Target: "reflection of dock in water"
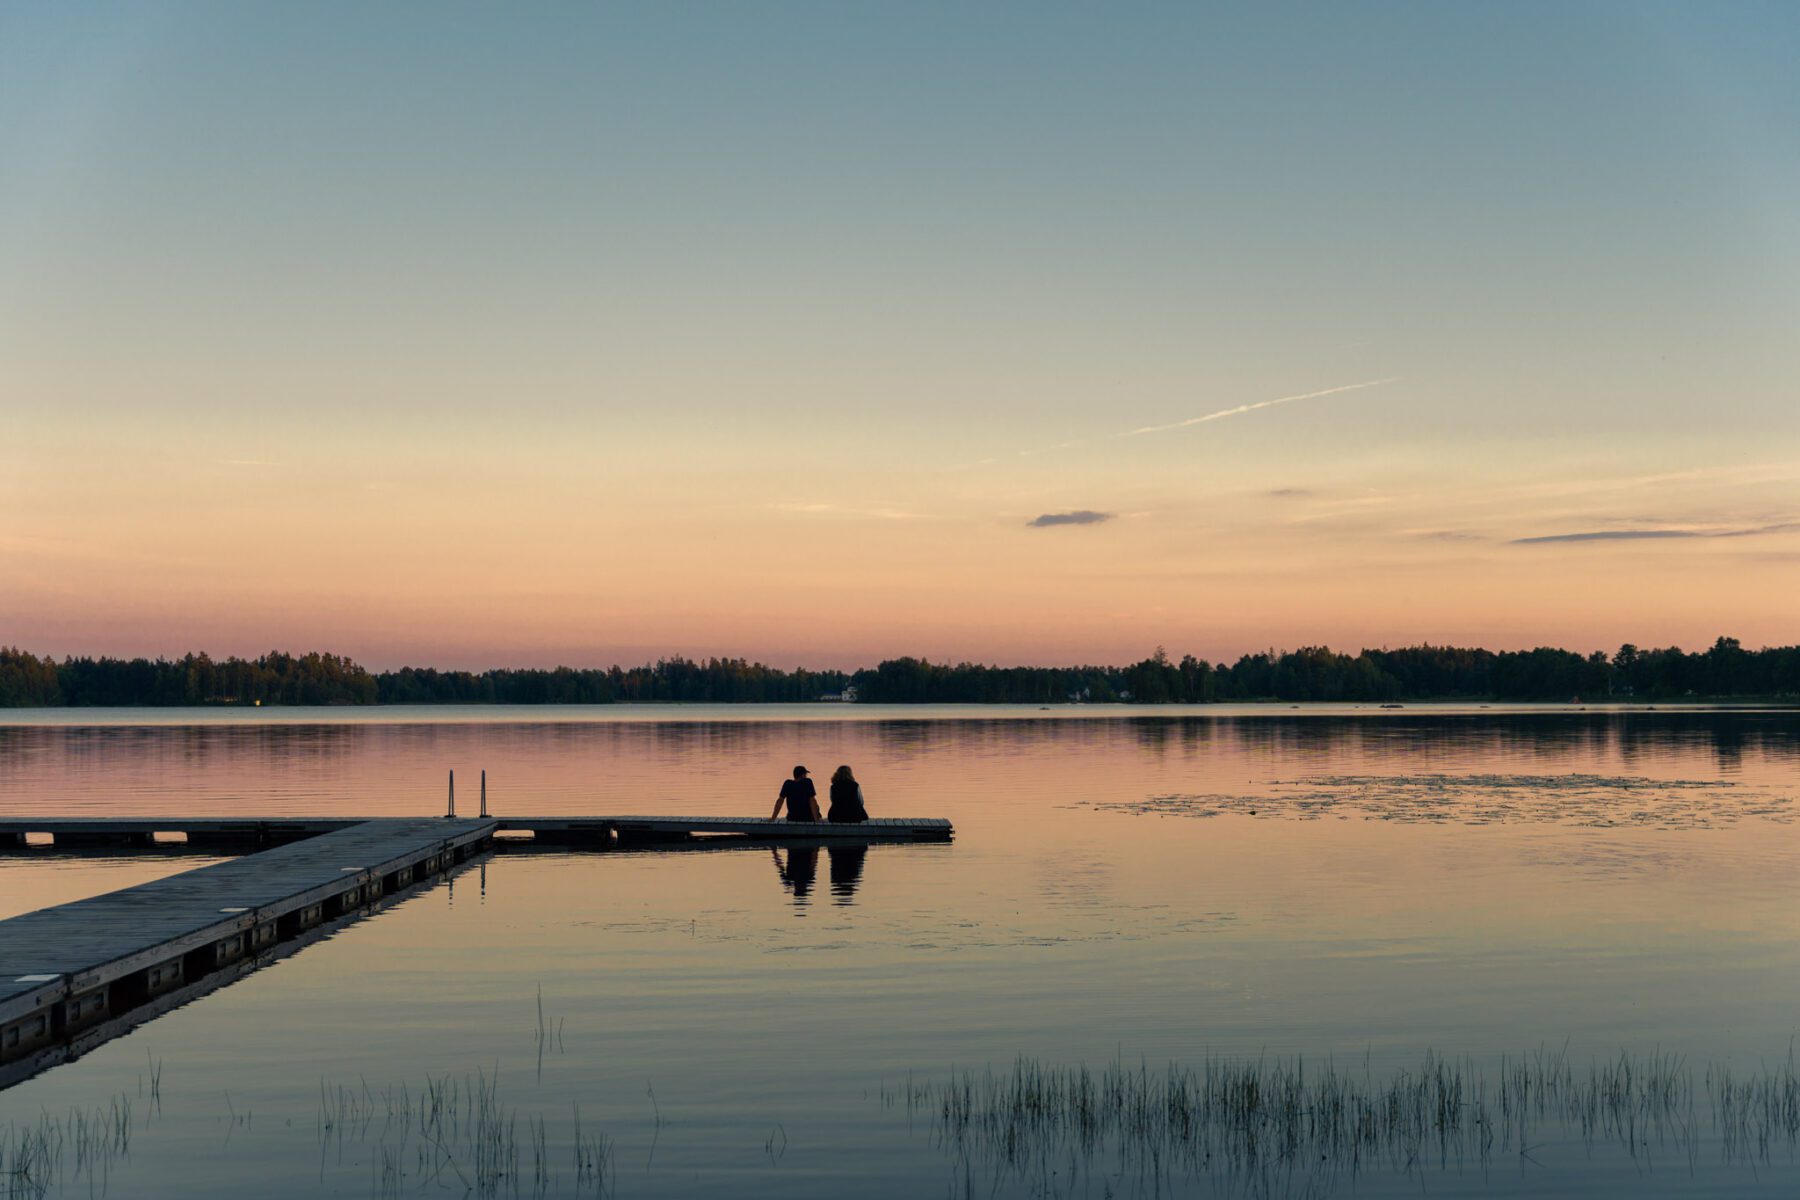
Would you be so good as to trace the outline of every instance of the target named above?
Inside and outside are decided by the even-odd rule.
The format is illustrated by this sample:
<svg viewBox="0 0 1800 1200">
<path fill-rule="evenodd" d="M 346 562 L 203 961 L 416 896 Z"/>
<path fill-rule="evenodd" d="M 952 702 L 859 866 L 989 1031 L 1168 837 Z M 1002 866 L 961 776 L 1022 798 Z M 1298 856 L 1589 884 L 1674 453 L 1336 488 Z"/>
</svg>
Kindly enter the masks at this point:
<svg viewBox="0 0 1800 1200">
<path fill-rule="evenodd" d="M 250 853 L 124 889 L 0 920 L 0 1088 L 73 1058 L 161 1014 L 317 940 L 479 853 L 502 843 L 508 850 L 549 847 L 710 849 L 780 845 L 815 862 L 821 845 L 832 854 L 832 893 L 849 902 L 867 846 L 878 843 L 949 842 L 953 833 L 949 821 L 884 819 L 851 825 L 785 822 L 763 818 L 611 817 L 483 817 L 475 818 L 29 818 L 0 820 L 0 849 L 20 855 L 90 855 L 119 847 L 155 852 L 221 853 L 241 849 Z"/>
</svg>

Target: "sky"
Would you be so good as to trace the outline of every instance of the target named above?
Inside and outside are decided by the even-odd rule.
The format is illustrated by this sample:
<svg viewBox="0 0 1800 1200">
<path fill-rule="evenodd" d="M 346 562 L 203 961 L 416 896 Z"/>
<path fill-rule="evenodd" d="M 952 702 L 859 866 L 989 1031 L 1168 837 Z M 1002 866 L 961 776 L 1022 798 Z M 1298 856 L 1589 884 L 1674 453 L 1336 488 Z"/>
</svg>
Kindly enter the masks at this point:
<svg viewBox="0 0 1800 1200">
<path fill-rule="evenodd" d="M 1217 660 L 1272 646 L 1706 644 L 1725 633 L 1754 645 L 1800 642 L 1800 19 L 1789 4 L 874 5 L 13 4 L 0 10 L 0 642 L 57 655 L 332 649 L 372 666 L 606 665 L 680 653 L 846 668 L 901 654 L 1007 663 L 1124 662 L 1165 647 Z"/>
</svg>

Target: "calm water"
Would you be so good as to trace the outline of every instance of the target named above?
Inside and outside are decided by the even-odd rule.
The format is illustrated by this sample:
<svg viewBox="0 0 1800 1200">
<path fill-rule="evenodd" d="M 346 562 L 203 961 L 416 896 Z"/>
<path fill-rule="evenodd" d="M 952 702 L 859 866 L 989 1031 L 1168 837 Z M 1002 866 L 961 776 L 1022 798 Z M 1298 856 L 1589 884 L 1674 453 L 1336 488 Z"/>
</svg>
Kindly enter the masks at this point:
<svg viewBox="0 0 1800 1200">
<path fill-rule="evenodd" d="M 1541 710 L 876 711 L 806 709 L 522 710 L 14 714 L 0 732 L 0 794 L 15 813 L 376 814 L 441 812 L 446 770 L 457 769 L 464 812 L 485 767 L 496 812 L 765 813 L 788 767 L 855 765 L 874 814 L 951 817 L 955 843 L 812 854 L 768 849 L 604 854 L 505 851 L 77 1061 L 0 1094 L 0 1149 L 33 1122 L 131 1106 L 129 1146 L 61 1174 L 49 1194 L 143 1196 L 480 1194 L 486 1119 L 505 1109 L 519 1159 L 497 1194 L 594 1194 L 575 1137 L 616 1196 L 1795 1194 L 1800 1167 L 1791 1133 L 1749 1150 L 1723 1136 L 1708 1102 L 1707 1071 L 1780 1075 L 1799 1027 L 1800 716 L 1790 713 L 1618 713 Z M 1549 1121 L 1517 1146 L 1482 1153 L 1467 1142 L 1308 1164 L 1306 1154 L 1231 1166 L 1125 1130 L 941 1122 L 945 1089 L 972 1071 L 971 1097 L 1024 1058 L 1045 1069 L 1190 1066 L 1330 1060 L 1374 1091 L 1435 1051 L 1493 1085 L 1503 1058 L 1548 1047 L 1584 1079 L 1592 1061 L 1677 1054 L 1698 1098 L 1675 1135 L 1644 1122 L 1624 1138 Z M 101 859 L 0 856 L 0 916 L 128 884 L 205 861 L 183 857 Z"/>
</svg>

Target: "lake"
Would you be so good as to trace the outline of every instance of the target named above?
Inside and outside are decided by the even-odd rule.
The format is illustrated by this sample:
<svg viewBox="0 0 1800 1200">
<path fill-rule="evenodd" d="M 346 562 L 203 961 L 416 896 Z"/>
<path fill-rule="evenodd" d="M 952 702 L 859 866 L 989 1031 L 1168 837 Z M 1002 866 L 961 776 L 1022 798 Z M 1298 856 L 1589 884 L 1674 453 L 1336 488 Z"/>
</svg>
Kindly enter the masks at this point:
<svg viewBox="0 0 1800 1200">
<path fill-rule="evenodd" d="M 0 791 L 11 814 L 436 815 L 452 768 L 465 814 L 483 769 L 496 813 L 766 814 L 789 768 L 854 765 L 873 815 L 950 817 L 954 843 L 813 851 L 759 848 L 607 852 L 503 848 L 318 943 L 0 1095 L 0 1171 L 41 1155 L 31 1175 L 0 1175 L 0 1194 L 183 1197 L 463 1194 L 639 1196 L 1770 1195 L 1800 1191 L 1800 1099 L 1791 1047 L 1800 1027 L 1800 714 L 1790 711 L 1579 711 L 1561 707 L 894 708 L 817 706 L 79 711 L 0 713 Z M 0 857 L 0 917 L 124 886 L 210 861 L 184 854 L 60 855 L 33 850 Z"/>
</svg>

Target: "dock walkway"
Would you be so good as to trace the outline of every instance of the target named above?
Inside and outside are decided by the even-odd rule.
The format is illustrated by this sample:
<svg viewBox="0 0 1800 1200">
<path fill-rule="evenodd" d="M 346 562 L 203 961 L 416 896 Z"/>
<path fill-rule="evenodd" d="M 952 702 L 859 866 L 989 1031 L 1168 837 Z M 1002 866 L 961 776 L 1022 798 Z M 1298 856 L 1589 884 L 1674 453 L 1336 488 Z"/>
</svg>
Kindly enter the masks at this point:
<svg viewBox="0 0 1800 1200">
<path fill-rule="evenodd" d="M 950 820 L 936 818 L 877 818 L 855 823 L 793 822 L 782 819 L 746 817 L 647 816 L 497 817 L 499 830 L 506 832 L 530 832 L 537 841 L 546 843 L 683 841 L 708 836 L 740 837 L 758 841 L 949 841 L 954 834 Z"/>
<path fill-rule="evenodd" d="M 708 837 L 735 837 L 758 841 L 950 841 L 954 834 L 950 820 L 938 818 L 874 818 L 860 823 L 796 822 L 772 818 L 676 815 L 481 816 L 504 833 L 527 834 L 542 844 L 650 844 Z M 12 817 L 0 819 L 0 850 L 36 848 L 29 838 L 38 836 L 61 848 L 88 849 L 111 846 L 142 847 L 158 844 L 163 835 L 182 835 L 194 847 L 273 847 L 382 821 L 376 818 L 341 817 L 325 818 L 266 817 L 249 819 L 118 816 L 114 817 Z"/>
<path fill-rule="evenodd" d="M 425 818 L 362 821 L 237 859 L 0 921 L 0 1063 L 18 1060 L 220 968 L 259 953 L 324 922 L 354 913 L 381 897 L 445 869 L 491 841 L 496 821 Z M 34 832 L 46 823 L 26 821 Z"/>
</svg>

